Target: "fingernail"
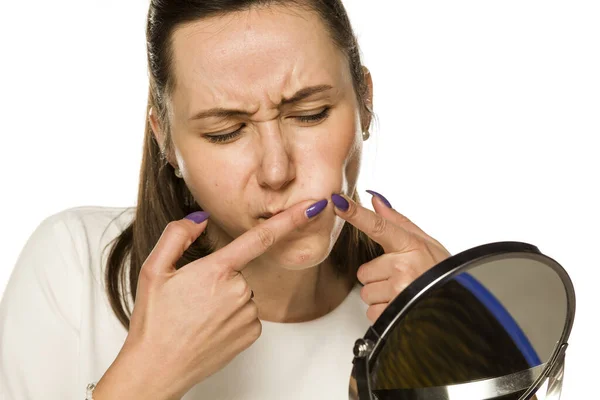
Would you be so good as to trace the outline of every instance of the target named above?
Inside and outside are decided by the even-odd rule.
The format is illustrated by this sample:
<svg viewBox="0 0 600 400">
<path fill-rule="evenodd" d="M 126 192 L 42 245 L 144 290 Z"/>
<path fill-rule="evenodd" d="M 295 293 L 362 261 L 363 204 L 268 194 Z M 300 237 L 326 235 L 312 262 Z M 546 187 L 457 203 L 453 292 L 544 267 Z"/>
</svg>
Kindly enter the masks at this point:
<svg viewBox="0 0 600 400">
<path fill-rule="evenodd" d="M 185 219 L 189 219 L 198 224 L 204 221 L 209 218 L 210 213 L 203 211 L 198 211 L 190 214 L 185 217 Z"/>
<path fill-rule="evenodd" d="M 327 199 L 323 199 L 309 207 L 305 212 L 308 218 L 311 218 L 315 216 L 321 212 L 326 207 L 328 202 Z"/>
<path fill-rule="evenodd" d="M 374 191 L 370 190 L 367 190 L 365 191 L 374 196 L 376 196 L 383 201 L 383 202 L 387 207 L 392 208 L 392 207 L 388 200 L 382 195 Z"/>
<path fill-rule="evenodd" d="M 332 197 L 332 201 L 335 206 L 339 209 L 343 211 L 347 211 L 349 207 L 349 204 L 347 200 L 343 197 L 337 194 L 333 194 Z"/>
</svg>

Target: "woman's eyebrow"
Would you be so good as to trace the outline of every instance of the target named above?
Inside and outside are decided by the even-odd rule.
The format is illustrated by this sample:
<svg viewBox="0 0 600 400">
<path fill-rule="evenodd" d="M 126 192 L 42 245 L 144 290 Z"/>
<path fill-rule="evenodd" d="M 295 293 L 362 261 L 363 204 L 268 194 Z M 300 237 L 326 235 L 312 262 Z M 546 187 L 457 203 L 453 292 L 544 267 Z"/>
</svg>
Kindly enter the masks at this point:
<svg viewBox="0 0 600 400">
<path fill-rule="evenodd" d="M 252 112 L 236 109 L 227 109 L 219 107 L 201 111 L 195 114 L 189 119 L 190 121 L 200 119 L 211 117 L 228 118 L 228 117 L 245 116 L 252 115 Z M 325 85 L 320 85 L 302 88 L 289 98 L 284 98 L 277 106 L 296 103 L 310 96 L 334 88 L 330 85 L 324 84 Z"/>
</svg>

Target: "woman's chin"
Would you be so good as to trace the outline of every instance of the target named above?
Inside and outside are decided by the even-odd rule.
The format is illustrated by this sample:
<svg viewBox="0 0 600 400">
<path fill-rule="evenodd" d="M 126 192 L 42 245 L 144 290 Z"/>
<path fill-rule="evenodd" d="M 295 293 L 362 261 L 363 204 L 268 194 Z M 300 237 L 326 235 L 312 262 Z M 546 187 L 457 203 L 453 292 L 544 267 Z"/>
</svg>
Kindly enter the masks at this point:
<svg viewBox="0 0 600 400">
<path fill-rule="evenodd" d="M 295 240 L 284 241 L 272 247 L 269 253 L 269 258 L 275 263 L 281 266 L 281 268 L 289 270 L 301 270 L 313 267 L 318 265 L 327 259 L 334 245 L 329 241 L 330 237 L 312 235 Z"/>
<path fill-rule="evenodd" d="M 328 258 L 334 245 L 338 238 L 344 224 L 343 220 L 333 214 L 329 215 L 323 215 L 320 219 L 297 230 L 276 243 L 268 252 L 262 255 L 273 263 L 280 266 L 284 269 L 291 270 L 302 270 L 314 267 L 320 264 Z"/>
</svg>

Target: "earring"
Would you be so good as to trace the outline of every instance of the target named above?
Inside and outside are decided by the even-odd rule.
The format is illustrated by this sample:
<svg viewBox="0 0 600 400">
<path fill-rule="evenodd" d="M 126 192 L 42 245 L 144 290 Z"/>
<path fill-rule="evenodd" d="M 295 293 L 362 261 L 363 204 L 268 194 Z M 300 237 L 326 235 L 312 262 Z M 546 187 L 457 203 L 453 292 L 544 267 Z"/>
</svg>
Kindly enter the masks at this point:
<svg viewBox="0 0 600 400">
<path fill-rule="evenodd" d="M 174 173 L 178 178 L 182 178 L 183 177 L 181 172 L 179 168 L 175 168 L 175 172 Z"/>
<path fill-rule="evenodd" d="M 370 136 L 370 133 L 367 129 L 365 132 L 364 130 L 362 134 L 363 140 L 364 141 L 368 140 Z"/>
</svg>

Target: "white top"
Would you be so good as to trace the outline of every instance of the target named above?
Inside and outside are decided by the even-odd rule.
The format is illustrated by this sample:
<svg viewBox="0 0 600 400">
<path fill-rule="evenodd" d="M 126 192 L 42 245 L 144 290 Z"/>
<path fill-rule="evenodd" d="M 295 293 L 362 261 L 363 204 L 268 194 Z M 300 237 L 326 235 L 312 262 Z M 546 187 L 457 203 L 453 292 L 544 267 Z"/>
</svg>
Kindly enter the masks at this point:
<svg viewBox="0 0 600 400">
<path fill-rule="evenodd" d="M 134 215 L 134 208 L 78 207 L 65 210 L 46 218 L 36 229 L 23 248 L 6 287 L 0 307 L 0 400 L 44 399 L 49 400 L 83 400 L 87 383 L 98 381 L 116 357 L 128 333 L 113 313 L 108 301 L 102 277 L 110 247 L 101 250 L 125 228 Z M 358 284 L 339 307 L 321 318 L 303 323 L 278 323 L 263 321 L 262 335 L 252 346 L 240 354 L 226 367 L 191 389 L 181 400 L 309 399 L 347 400 L 349 379 L 352 367 L 354 341 L 365 334 L 370 324 L 366 316 L 367 305 L 360 298 Z"/>
</svg>

